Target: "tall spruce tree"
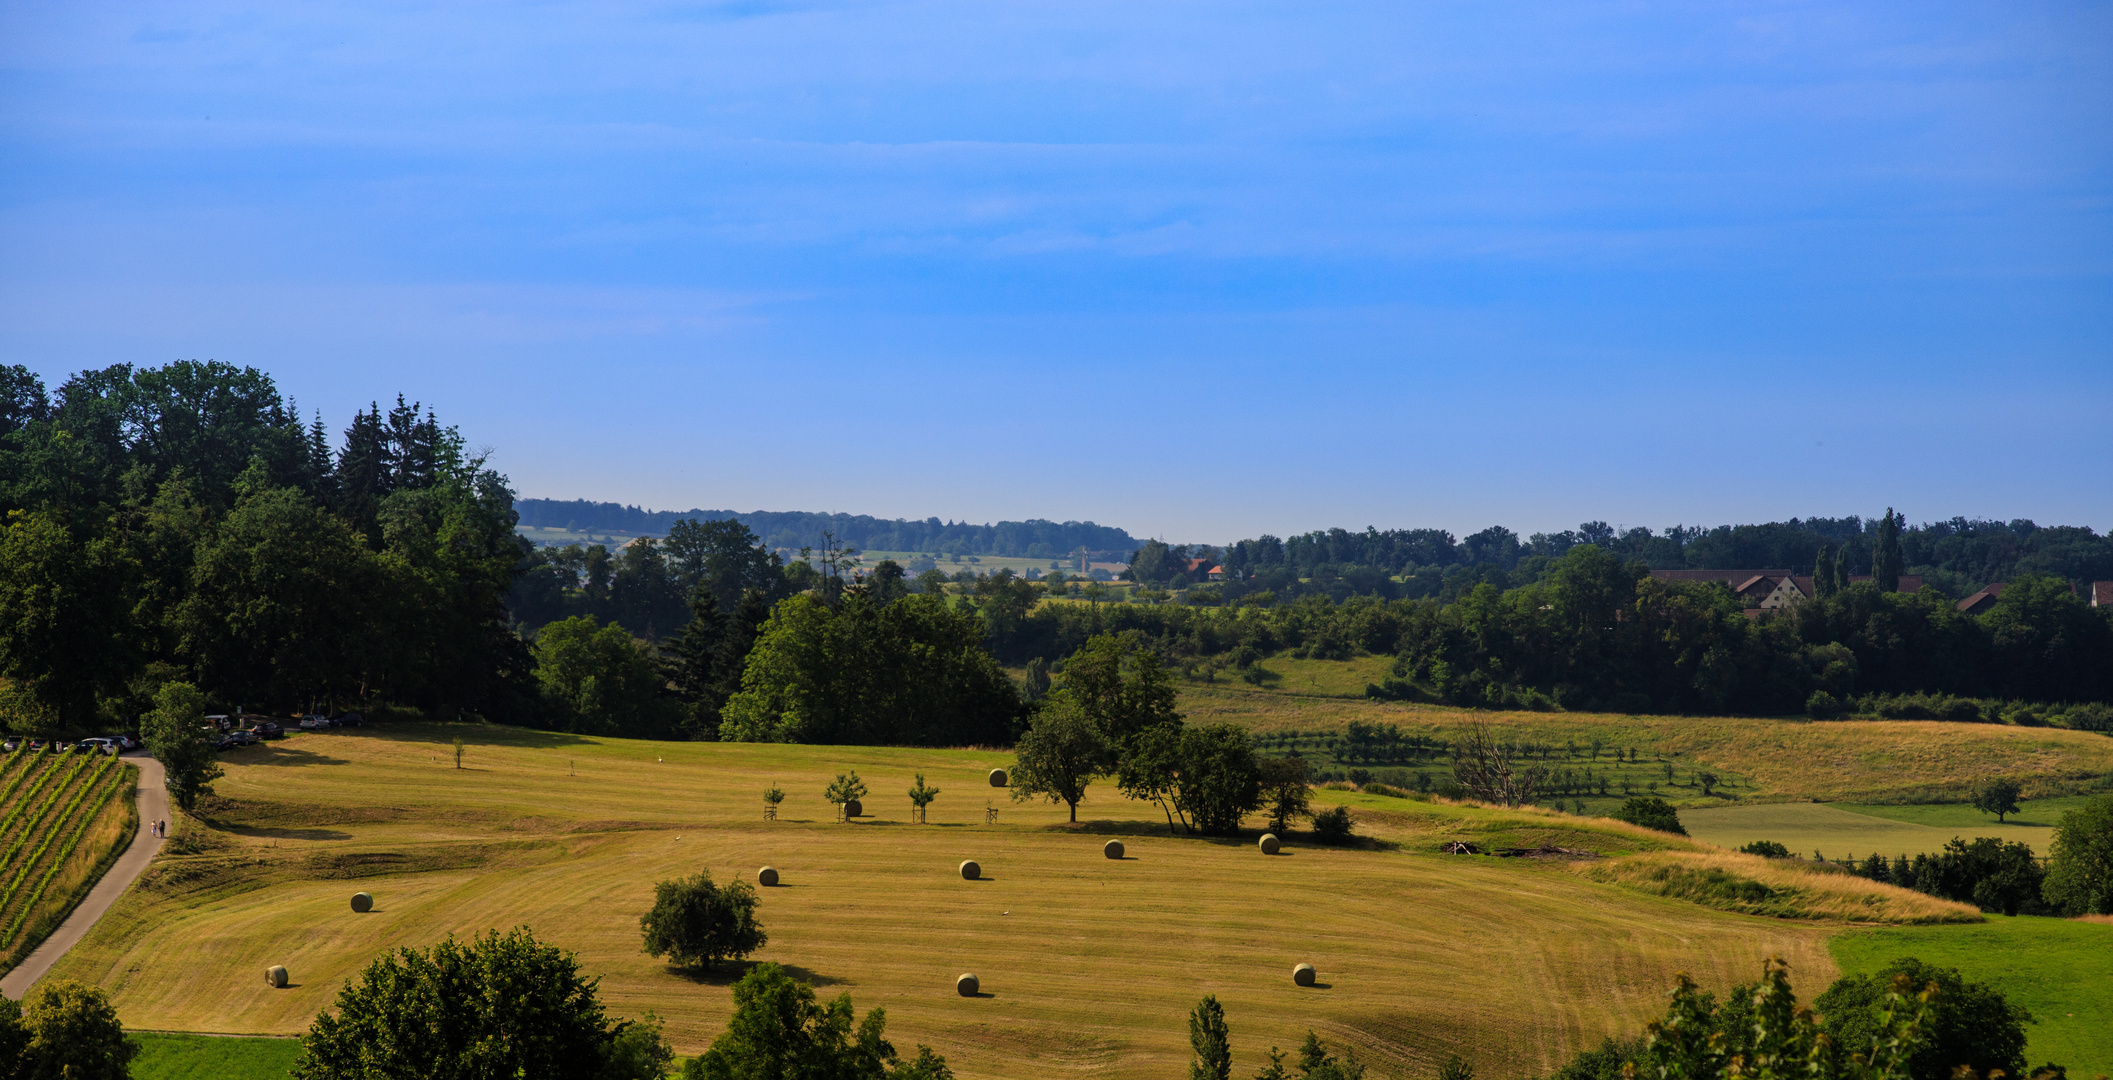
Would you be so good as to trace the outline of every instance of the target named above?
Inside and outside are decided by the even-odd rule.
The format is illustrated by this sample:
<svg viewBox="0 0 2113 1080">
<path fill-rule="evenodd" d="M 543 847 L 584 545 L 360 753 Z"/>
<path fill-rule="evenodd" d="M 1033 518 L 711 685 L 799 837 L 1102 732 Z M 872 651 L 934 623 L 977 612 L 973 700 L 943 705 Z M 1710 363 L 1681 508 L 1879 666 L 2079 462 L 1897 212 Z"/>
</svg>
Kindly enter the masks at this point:
<svg viewBox="0 0 2113 1080">
<path fill-rule="evenodd" d="M 1896 592 L 1902 569 L 1902 557 L 1898 532 L 1905 516 L 1897 515 L 1889 506 L 1880 521 L 1873 540 L 1873 581 L 1881 592 Z"/>
<path fill-rule="evenodd" d="M 727 635 L 729 618 L 720 611 L 716 597 L 709 589 L 699 587 L 692 592 L 689 604 L 692 617 L 688 623 L 661 648 L 667 679 L 683 705 L 682 727 L 692 740 L 717 740 L 720 710 L 726 698 L 720 671 L 723 640 Z"/>
</svg>

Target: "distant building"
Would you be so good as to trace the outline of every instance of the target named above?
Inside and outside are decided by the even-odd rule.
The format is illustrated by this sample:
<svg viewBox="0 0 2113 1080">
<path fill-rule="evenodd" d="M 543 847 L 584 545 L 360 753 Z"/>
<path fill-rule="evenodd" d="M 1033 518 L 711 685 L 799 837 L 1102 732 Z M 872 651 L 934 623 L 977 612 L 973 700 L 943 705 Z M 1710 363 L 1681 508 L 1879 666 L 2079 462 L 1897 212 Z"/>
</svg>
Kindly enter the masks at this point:
<svg viewBox="0 0 2113 1080">
<path fill-rule="evenodd" d="M 1744 601 L 1747 614 L 1755 617 L 1764 611 L 1780 609 L 1802 601 L 1816 594 L 1812 576 L 1796 574 L 1786 569 L 1730 569 L 1726 570 L 1668 570 L 1652 571 L 1652 576 L 1661 580 L 1688 582 L 1717 582 L 1723 584 Z M 1919 592 L 1923 584 L 1921 575 L 1900 575 L 1896 590 L 1905 593 Z M 1849 579 L 1850 583 L 1871 581 L 1870 575 L 1856 575 Z"/>
<path fill-rule="evenodd" d="M 1221 566 L 1211 560 L 1202 558 L 1191 558 L 1186 561 L 1184 569 L 1188 574 L 1206 581 L 1220 581 L 1224 579 L 1224 572 Z"/>
<path fill-rule="evenodd" d="M 2093 607 L 2113 607 L 2113 581 L 2097 581 L 2092 584 L 2090 602 Z"/>
<path fill-rule="evenodd" d="M 1957 602 L 1956 610 L 1963 614 L 1978 616 L 1984 613 L 1994 606 L 2008 583 L 1994 583 Z"/>
</svg>

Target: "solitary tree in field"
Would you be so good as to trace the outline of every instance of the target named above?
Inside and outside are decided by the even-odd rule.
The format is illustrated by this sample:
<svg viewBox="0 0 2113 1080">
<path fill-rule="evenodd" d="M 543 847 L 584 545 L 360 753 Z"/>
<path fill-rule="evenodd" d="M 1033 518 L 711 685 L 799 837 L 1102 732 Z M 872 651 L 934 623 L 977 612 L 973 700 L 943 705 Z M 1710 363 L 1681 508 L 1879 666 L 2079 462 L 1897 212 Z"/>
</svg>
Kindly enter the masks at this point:
<svg viewBox="0 0 2113 1080">
<path fill-rule="evenodd" d="M 757 896 L 748 883 L 736 880 L 722 887 L 714 885 L 708 872 L 701 872 L 691 879 L 659 882 L 655 888 L 655 907 L 640 919 L 644 951 L 655 958 L 666 956 L 675 966 L 709 968 L 723 959 L 740 959 L 767 943 L 767 935 L 755 918 Z"/>
<path fill-rule="evenodd" d="M 775 820 L 778 808 L 787 795 L 774 781 L 770 788 L 763 793 L 763 799 L 766 804 L 766 819 Z"/>
<path fill-rule="evenodd" d="M 466 746 L 464 741 L 459 735 L 452 739 L 452 745 L 455 767 L 459 770 L 463 768 L 462 762 Z"/>
<path fill-rule="evenodd" d="M 1992 778 L 1977 786 L 1971 794 L 1971 805 L 1980 812 L 1996 814 L 2001 824 L 2008 814 L 2019 811 L 2021 786 L 2016 780 L 2005 778 Z"/>
<path fill-rule="evenodd" d="M 1108 741 L 1086 714 L 1069 689 L 1050 696 L 1016 746 L 1016 761 L 1010 776 L 1010 788 L 1015 801 L 1045 796 L 1051 802 L 1063 801 L 1069 808 L 1071 821 L 1076 822 L 1076 808 L 1092 778 L 1103 771 L 1108 754 Z"/>
<path fill-rule="evenodd" d="M 920 823 L 925 823 L 926 809 L 939 793 L 939 789 L 927 787 L 924 776 L 920 773 L 915 775 L 915 784 L 907 793 L 912 804 L 916 819 Z"/>
<path fill-rule="evenodd" d="M 1713 787 L 1718 783 L 1720 778 L 1712 772 L 1705 770 L 1696 773 L 1696 779 L 1700 785 L 1704 796 L 1712 795 Z"/>
</svg>

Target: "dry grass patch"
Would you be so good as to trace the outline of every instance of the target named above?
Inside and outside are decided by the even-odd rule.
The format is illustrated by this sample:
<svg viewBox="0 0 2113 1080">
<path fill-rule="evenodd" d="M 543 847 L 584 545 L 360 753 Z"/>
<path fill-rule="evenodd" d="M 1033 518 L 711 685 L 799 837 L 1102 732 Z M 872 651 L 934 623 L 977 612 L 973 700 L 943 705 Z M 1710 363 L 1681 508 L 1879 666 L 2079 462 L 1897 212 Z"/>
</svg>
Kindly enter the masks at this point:
<svg viewBox="0 0 2113 1080">
<path fill-rule="evenodd" d="M 1873 882 L 1835 868 L 1729 852 L 1662 851 L 1585 865 L 1578 871 L 1592 880 L 1612 883 L 1649 894 L 1683 900 L 1726 911 L 1777 918 L 1902 925 L 1981 922 L 1985 919 L 1976 908 L 1890 885 Z"/>
</svg>

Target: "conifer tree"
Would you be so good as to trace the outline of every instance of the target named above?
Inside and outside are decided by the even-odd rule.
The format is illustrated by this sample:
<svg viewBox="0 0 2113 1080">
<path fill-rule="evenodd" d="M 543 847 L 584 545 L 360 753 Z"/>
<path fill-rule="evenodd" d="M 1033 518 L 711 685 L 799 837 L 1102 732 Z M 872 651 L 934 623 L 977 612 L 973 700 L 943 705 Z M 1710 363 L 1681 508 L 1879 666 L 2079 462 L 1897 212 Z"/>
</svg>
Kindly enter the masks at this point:
<svg viewBox="0 0 2113 1080">
<path fill-rule="evenodd" d="M 1813 579 L 1815 595 L 1819 597 L 1831 596 L 1836 592 L 1838 583 L 1835 578 L 1836 568 L 1831 545 L 1823 542 L 1818 549 Z"/>
<path fill-rule="evenodd" d="M 1895 514 L 1893 508 L 1888 507 L 1877 528 L 1873 542 L 1873 581 L 1881 592 L 1896 592 L 1902 568 L 1902 558 L 1898 533 L 1905 516 Z"/>
</svg>

